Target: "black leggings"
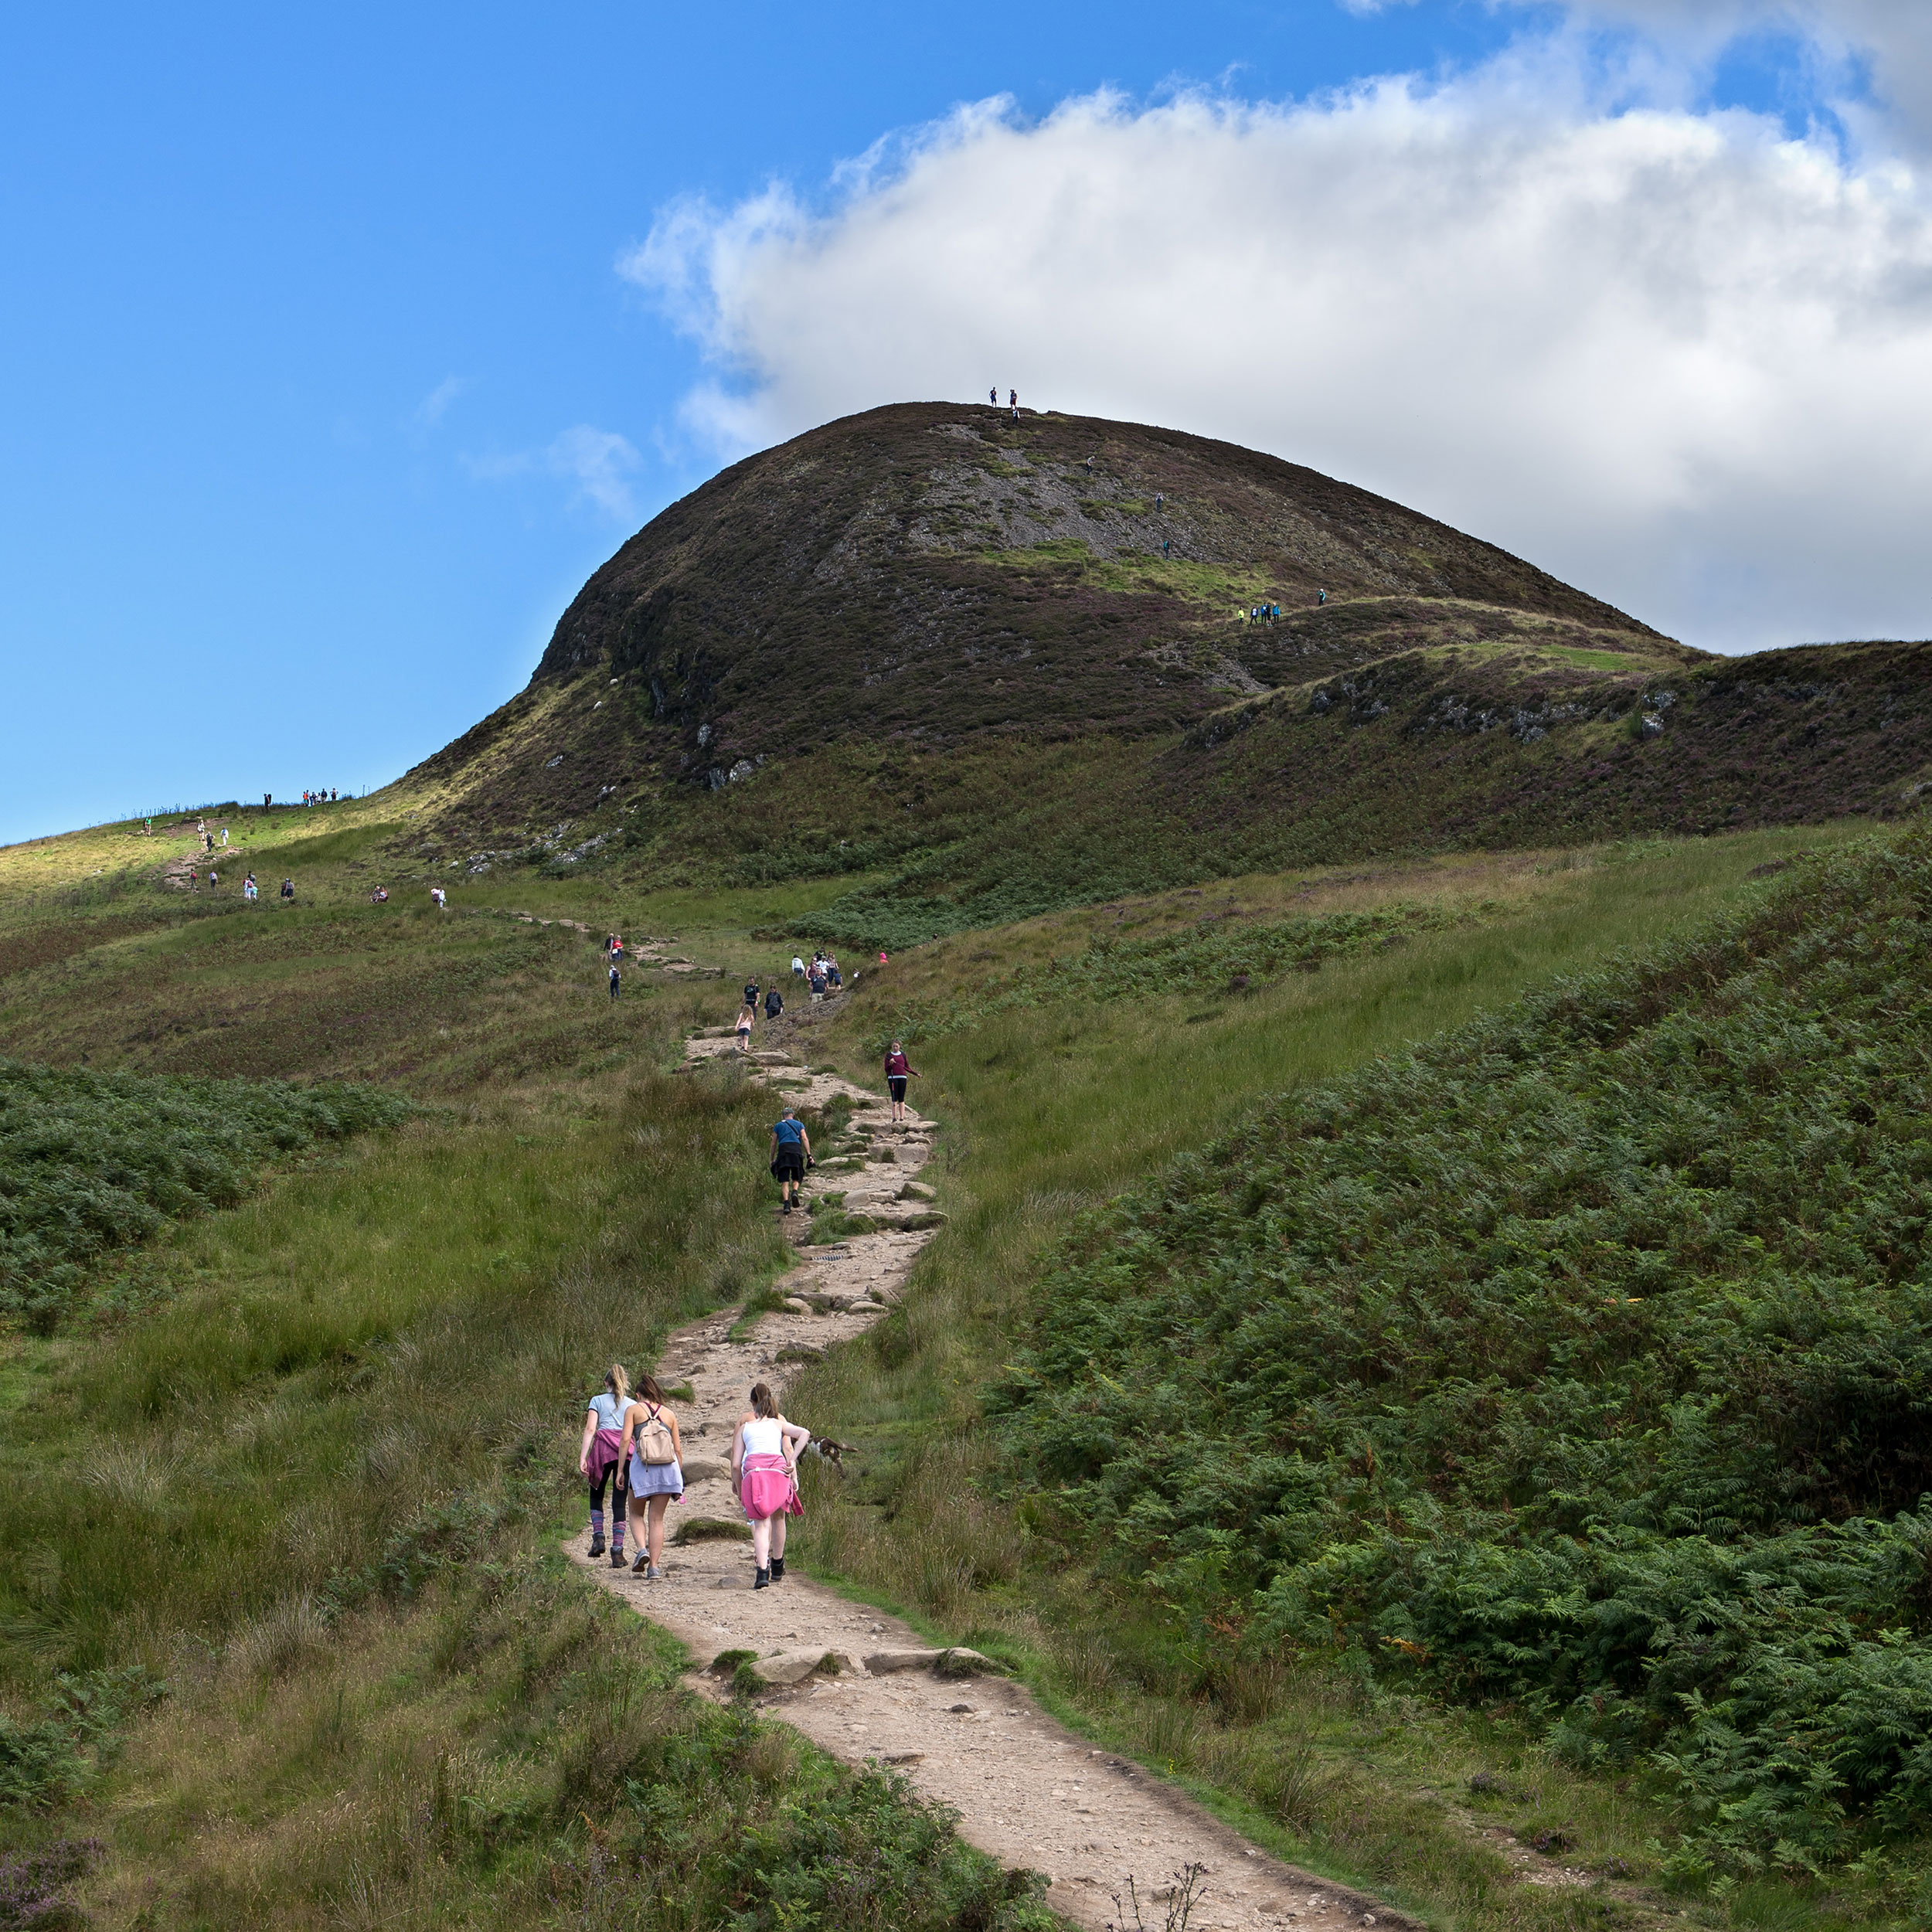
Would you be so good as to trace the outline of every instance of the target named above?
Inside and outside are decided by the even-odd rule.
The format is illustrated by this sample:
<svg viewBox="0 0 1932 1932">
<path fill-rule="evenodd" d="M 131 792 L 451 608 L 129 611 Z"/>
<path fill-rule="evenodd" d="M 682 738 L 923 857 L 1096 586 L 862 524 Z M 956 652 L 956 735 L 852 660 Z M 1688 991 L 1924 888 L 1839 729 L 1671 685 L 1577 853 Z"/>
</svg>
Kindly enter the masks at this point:
<svg viewBox="0 0 1932 1932">
<path fill-rule="evenodd" d="M 612 1462 L 597 1479 L 588 1485 L 590 1506 L 601 1509 L 607 1485 L 612 1485 L 612 1507 L 620 1516 L 623 1514 L 628 1498 L 628 1473 L 620 1462 Z"/>
</svg>

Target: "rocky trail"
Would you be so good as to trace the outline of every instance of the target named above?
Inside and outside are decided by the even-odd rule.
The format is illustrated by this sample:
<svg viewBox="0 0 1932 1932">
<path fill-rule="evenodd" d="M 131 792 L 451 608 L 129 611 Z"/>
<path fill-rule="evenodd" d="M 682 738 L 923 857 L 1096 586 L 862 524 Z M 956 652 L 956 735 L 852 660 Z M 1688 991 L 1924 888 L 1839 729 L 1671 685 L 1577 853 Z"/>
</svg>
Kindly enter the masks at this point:
<svg viewBox="0 0 1932 1932">
<path fill-rule="evenodd" d="M 1379 1902 L 1276 1861 L 1136 1765 L 1092 1747 L 1046 1714 L 1026 1690 L 968 1651 L 938 1651 L 903 1622 L 849 1600 L 793 1570 L 777 1586 L 754 1593 L 749 1545 L 730 1533 L 668 1543 L 658 1581 L 589 1560 L 583 1536 L 572 1538 L 568 1553 L 604 1587 L 684 1641 L 696 1662 L 692 1683 L 714 1698 L 750 1689 L 761 1706 L 848 1764 L 875 1761 L 903 1774 L 923 1797 L 953 1808 L 964 1838 L 1008 1865 L 1046 1874 L 1050 1903 L 1073 1923 L 1099 1932 L 1121 1920 L 1131 1878 L 1149 1926 L 1185 1924 L 1193 1932 L 1415 1925 Z M 833 1246 L 802 1247 L 787 1306 L 740 1325 L 736 1308 L 713 1315 L 671 1335 L 655 1373 L 667 1390 L 689 1385 L 689 1399 L 673 1398 L 686 1449 L 685 1497 L 670 1510 L 670 1536 L 699 1526 L 743 1523 L 729 1481 L 729 1443 L 754 1380 L 782 1386 L 787 1366 L 860 1334 L 895 1304 L 918 1254 L 941 1223 L 917 1178 L 932 1150 L 932 1125 L 912 1113 L 901 1131 L 883 1099 L 768 1049 L 749 1056 L 760 1075 L 801 1110 L 845 1097 L 854 1107 L 849 1134 L 859 1148 L 832 1172 L 824 1162 L 807 1183 L 808 1194 L 843 1193 L 845 1210 L 877 1226 Z M 689 1043 L 688 1065 L 737 1054 L 732 1037 L 709 1033 Z M 1199 1868 L 1184 1918 L 1174 1889 L 1191 1866 Z"/>
</svg>

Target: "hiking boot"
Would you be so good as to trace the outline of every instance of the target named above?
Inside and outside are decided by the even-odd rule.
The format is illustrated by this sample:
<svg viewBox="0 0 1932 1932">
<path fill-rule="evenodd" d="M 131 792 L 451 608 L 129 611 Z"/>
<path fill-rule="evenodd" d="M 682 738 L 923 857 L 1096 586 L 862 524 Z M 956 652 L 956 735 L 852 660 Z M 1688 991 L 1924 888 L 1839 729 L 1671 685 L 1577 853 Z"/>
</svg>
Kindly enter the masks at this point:
<svg viewBox="0 0 1932 1932">
<path fill-rule="evenodd" d="M 648 1561 L 647 1552 L 640 1551 L 631 1566 L 633 1574 L 640 1574 L 645 1570 Z"/>
<path fill-rule="evenodd" d="M 614 1569 L 622 1570 L 626 1566 L 626 1560 L 621 1545 L 613 1546 L 609 1560 L 611 1566 Z"/>
<path fill-rule="evenodd" d="M 769 1587 L 771 1581 L 771 1573 L 769 1568 L 761 1568 L 756 1570 L 753 1587 L 754 1590 L 762 1590 Z"/>
<path fill-rule="evenodd" d="M 783 1580 L 785 1574 L 785 1563 L 782 1556 L 774 1556 L 770 1563 L 769 1573 L 770 1581 L 774 1584 Z"/>
<path fill-rule="evenodd" d="M 588 1553 L 590 1559 L 594 1560 L 604 1553 L 605 1548 L 605 1541 L 601 1533 L 594 1533 Z"/>
<path fill-rule="evenodd" d="M 787 1200 L 781 1204 L 781 1213 L 789 1215 L 794 1211 L 793 1204 L 790 1200 Z"/>
</svg>

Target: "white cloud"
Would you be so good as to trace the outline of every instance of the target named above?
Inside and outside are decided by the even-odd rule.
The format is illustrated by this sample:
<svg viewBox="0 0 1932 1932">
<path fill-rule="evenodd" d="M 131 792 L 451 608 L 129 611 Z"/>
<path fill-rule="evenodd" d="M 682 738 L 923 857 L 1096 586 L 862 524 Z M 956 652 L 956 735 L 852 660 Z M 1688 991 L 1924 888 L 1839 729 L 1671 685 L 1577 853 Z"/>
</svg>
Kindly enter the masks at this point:
<svg viewBox="0 0 1932 1932">
<path fill-rule="evenodd" d="M 634 523 L 639 513 L 632 489 L 632 479 L 642 465 L 637 449 L 622 434 L 580 423 L 563 431 L 541 451 L 467 456 L 462 461 L 471 475 L 481 481 L 501 481 L 534 474 L 566 480 L 575 485 L 574 500 L 587 501 L 617 522 Z"/>
<path fill-rule="evenodd" d="M 467 379 L 454 375 L 447 376 L 423 398 L 412 413 L 411 421 L 419 430 L 431 430 L 439 424 L 452 403 L 469 386 Z"/>
<path fill-rule="evenodd" d="M 923 132 L 820 213 L 781 186 L 725 211 L 688 203 L 669 210 L 622 267 L 701 343 L 718 373 L 685 400 L 686 422 L 730 455 L 849 411 L 903 397 L 979 397 L 995 382 L 1036 406 L 1164 423 L 1267 449 L 1373 488 L 1497 542 L 1696 642 L 1732 649 L 1811 637 L 1932 633 L 1932 570 L 1923 534 L 1932 468 L 1932 236 L 1918 177 L 1903 162 L 1849 160 L 1829 141 L 1791 141 L 1766 120 L 1667 107 L 1609 112 L 1566 36 L 1519 47 L 1480 73 L 1435 90 L 1395 79 L 1297 107 L 1191 98 L 1145 109 L 1105 95 L 1071 101 L 1037 125 L 989 102 Z"/>
</svg>

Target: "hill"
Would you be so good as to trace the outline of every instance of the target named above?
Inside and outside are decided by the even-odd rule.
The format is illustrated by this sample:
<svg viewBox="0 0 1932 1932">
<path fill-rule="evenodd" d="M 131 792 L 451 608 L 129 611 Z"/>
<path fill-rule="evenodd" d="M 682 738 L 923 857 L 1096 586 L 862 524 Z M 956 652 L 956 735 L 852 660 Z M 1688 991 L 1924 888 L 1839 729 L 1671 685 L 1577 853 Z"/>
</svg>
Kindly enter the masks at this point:
<svg viewBox="0 0 1932 1932">
<path fill-rule="evenodd" d="M 526 692 L 423 769 L 446 780 L 584 680 L 596 679 L 597 716 L 576 715 L 545 753 L 583 766 L 541 789 L 547 805 L 580 808 L 638 758 L 662 774 L 720 784 L 739 760 L 807 755 L 832 736 L 954 745 L 980 734 L 1158 736 L 1183 727 L 1229 696 L 1355 664 L 1434 635 L 1437 611 L 1454 625 L 1475 612 L 1535 615 L 1551 634 L 1577 643 L 1662 644 L 1646 626 L 1499 549 L 1381 498 L 1282 460 L 1182 432 L 1059 414 L 1023 416 L 946 404 L 899 404 L 831 423 L 733 465 L 655 518 L 594 574 L 563 614 Z M 1296 614 L 1325 595 L 1340 619 L 1316 631 L 1233 624 L 1235 614 L 1264 602 Z"/>
<path fill-rule="evenodd" d="M 391 853 L 468 869 L 610 869 L 642 884 L 854 877 L 821 934 L 886 945 L 1242 870 L 1435 851 L 1886 815 L 1932 771 L 1932 646 L 1900 643 L 1820 646 L 1727 660 L 1689 648 L 1493 546 L 1306 468 L 1181 432 L 1073 417 L 906 403 L 832 423 L 733 466 L 657 517 L 594 575 L 564 614 L 527 689 L 393 788 L 391 819 L 417 815 Z"/>
</svg>

